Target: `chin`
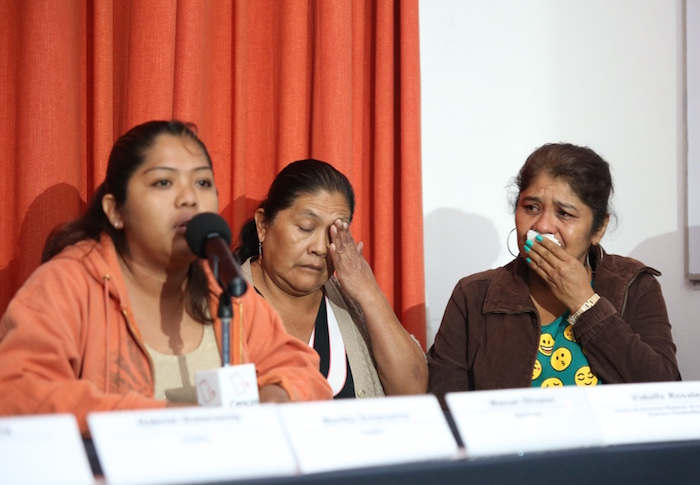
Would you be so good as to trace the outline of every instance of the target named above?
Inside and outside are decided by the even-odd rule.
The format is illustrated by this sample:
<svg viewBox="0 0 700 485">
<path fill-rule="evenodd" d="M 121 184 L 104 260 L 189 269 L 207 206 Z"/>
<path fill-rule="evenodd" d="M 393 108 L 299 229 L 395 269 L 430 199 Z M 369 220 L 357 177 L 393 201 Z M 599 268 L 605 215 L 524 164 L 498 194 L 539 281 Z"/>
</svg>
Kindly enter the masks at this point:
<svg viewBox="0 0 700 485">
<path fill-rule="evenodd" d="M 294 290 L 301 294 L 308 294 L 312 293 L 321 289 L 327 280 L 319 281 L 317 280 L 313 282 L 299 282 L 299 284 L 295 285 Z"/>
</svg>

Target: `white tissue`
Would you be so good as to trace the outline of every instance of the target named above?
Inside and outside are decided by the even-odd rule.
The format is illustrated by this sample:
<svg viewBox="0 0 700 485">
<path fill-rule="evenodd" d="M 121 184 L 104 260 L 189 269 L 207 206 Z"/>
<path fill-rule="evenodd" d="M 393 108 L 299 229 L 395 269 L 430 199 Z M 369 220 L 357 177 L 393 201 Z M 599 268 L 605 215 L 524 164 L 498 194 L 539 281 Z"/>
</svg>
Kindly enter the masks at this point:
<svg viewBox="0 0 700 485">
<path fill-rule="evenodd" d="M 554 235 L 550 233 L 546 234 L 542 234 L 542 236 L 547 238 L 549 239 L 558 245 L 561 246 L 560 242 L 556 239 Z M 533 240 L 534 242 L 536 235 L 541 234 L 533 230 L 529 230 L 527 233 L 527 239 Z"/>
</svg>

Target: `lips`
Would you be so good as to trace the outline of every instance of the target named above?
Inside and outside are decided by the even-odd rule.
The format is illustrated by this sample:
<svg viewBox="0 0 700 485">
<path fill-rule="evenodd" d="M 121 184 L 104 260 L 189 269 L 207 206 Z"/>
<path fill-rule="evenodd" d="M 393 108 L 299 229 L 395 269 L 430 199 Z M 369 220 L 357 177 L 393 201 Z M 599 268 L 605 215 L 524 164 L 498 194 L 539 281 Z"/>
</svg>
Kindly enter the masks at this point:
<svg viewBox="0 0 700 485">
<path fill-rule="evenodd" d="M 309 264 L 307 265 L 300 265 L 301 268 L 317 272 L 319 272 L 323 271 L 323 266 L 317 265 L 313 265 Z"/>
<path fill-rule="evenodd" d="M 177 219 L 173 227 L 178 233 L 185 233 L 187 228 L 187 225 L 191 219 L 192 219 L 193 215 L 186 215 L 188 216 L 179 217 L 181 218 Z"/>
</svg>

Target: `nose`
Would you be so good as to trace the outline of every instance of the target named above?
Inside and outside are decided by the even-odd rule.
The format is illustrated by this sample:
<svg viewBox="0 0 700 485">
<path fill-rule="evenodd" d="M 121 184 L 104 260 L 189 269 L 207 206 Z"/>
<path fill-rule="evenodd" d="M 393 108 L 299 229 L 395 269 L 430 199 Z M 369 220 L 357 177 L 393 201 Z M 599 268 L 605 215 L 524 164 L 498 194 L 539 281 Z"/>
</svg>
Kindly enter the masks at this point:
<svg viewBox="0 0 700 485">
<path fill-rule="evenodd" d="M 554 216 L 548 212 L 543 212 L 537 219 L 532 226 L 532 230 L 533 229 L 542 234 L 556 233 L 556 230 L 554 220 Z"/>
<path fill-rule="evenodd" d="M 178 188 L 178 192 L 176 198 L 176 207 L 196 207 L 197 203 L 197 196 L 196 192 L 192 186 L 188 183 L 182 183 Z"/>
<path fill-rule="evenodd" d="M 327 253 L 328 247 L 330 243 L 330 235 L 328 230 L 324 231 L 318 230 L 314 236 L 310 244 L 310 249 L 313 254 L 323 257 L 325 257 Z"/>
</svg>

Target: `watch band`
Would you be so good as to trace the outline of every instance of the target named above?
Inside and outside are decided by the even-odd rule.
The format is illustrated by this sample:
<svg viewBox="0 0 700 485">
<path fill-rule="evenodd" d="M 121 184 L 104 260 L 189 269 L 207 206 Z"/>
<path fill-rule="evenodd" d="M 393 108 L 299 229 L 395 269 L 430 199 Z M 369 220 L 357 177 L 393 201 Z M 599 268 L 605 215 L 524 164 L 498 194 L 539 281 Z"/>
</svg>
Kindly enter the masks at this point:
<svg viewBox="0 0 700 485">
<path fill-rule="evenodd" d="M 578 318 L 586 311 L 591 308 L 599 301 L 600 297 L 597 293 L 593 293 L 595 294 L 589 298 L 576 312 L 568 317 L 567 320 L 570 325 L 574 325 Z"/>
</svg>

